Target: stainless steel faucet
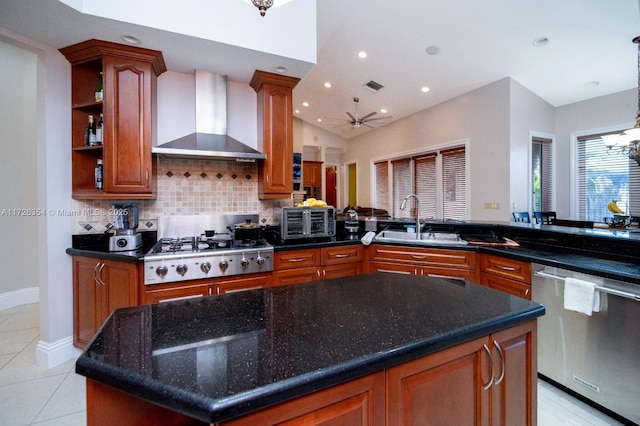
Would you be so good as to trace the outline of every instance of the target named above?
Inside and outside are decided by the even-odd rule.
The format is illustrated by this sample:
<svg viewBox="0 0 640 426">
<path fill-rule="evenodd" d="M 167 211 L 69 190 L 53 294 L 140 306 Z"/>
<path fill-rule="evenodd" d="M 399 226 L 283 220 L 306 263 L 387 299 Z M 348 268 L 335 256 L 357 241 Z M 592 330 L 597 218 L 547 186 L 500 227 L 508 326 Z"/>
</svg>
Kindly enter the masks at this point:
<svg viewBox="0 0 640 426">
<path fill-rule="evenodd" d="M 401 210 L 405 210 L 408 199 L 413 198 L 416 200 L 416 239 L 420 240 L 421 239 L 421 235 L 420 216 L 419 218 L 420 210 L 420 200 L 418 196 L 414 194 L 408 194 L 404 199 L 400 207 Z"/>
</svg>

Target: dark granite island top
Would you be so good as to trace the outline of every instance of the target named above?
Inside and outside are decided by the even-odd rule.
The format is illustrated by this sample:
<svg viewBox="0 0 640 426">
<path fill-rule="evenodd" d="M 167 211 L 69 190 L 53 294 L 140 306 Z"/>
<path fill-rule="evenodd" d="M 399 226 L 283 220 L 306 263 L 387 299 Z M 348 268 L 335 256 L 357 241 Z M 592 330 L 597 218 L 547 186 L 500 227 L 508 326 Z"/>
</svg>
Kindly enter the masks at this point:
<svg viewBox="0 0 640 426">
<path fill-rule="evenodd" d="M 381 273 L 344 278 L 121 309 L 112 314 L 77 361 L 76 371 L 90 379 L 180 413 L 211 423 L 228 419 L 353 379 L 532 320 L 544 314 L 544 306 L 469 282 Z"/>
</svg>

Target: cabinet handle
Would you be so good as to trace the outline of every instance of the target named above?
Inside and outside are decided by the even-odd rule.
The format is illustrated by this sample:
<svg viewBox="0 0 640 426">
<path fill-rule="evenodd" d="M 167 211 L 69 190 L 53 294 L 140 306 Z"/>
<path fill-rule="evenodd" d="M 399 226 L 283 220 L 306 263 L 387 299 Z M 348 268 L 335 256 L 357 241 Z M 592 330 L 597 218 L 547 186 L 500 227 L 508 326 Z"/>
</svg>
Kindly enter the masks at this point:
<svg viewBox="0 0 640 426">
<path fill-rule="evenodd" d="M 99 284 L 100 284 L 98 276 L 98 269 L 102 263 L 103 262 L 97 262 L 94 268 L 94 281 Z"/>
<path fill-rule="evenodd" d="M 101 274 L 105 266 L 105 264 L 104 262 L 100 262 L 100 268 L 98 269 L 97 276 L 97 280 L 98 284 L 105 286 L 106 284 L 102 278 Z"/>
<path fill-rule="evenodd" d="M 150 175 L 148 167 L 145 172 L 146 186 L 148 189 L 150 185 L 149 177 Z"/>
<path fill-rule="evenodd" d="M 348 254 L 337 254 L 336 253 L 335 258 L 345 258 L 351 256 Z"/>
<path fill-rule="evenodd" d="M 465 278 L 453 276 L 444 275 L 434 274 L 427 274 L 428 277 L 442 278 L 447 279 L 461 281 L 466 281 Z"/>
<path fill-rule="evenodd" d="M 419 255 L 413 254 L 412 253 L 411 258 L 415 259 L 420 260 L 428 259 L 428 255 Z"/>
<path fill-rule="evenodd" d="M 286 261 L 291 262 L 301 262 L 305 261 L 305 258 L 292 258 L 294 259 L 289 259 Z"/>
<path fill-rule="evenodd" d="M 494 380 L 493 365 L 493 360 L 490 349 L 487 345 L 488 344 L 483 344 L 483 347 L 488 357 L 489 357 L 491 377 L 490 376 L 489 382 L 483 385 L 483 388 L 485 391 L 489 389 L 492 385 Z"/>
<path fill-rule="evenodd" d="M 503 266 L 495 264 L 494 266 L 498 269 L 509 271 L 514 271 L 517 269 L 514 267 Z"/>
<path fill-rule="evenodd" d="M 498 342 L 494 339 L 493 343 L 496 348 L 497 348 L 501 363 L 501 373 L 497 380 L 495 382 L 495 386 L 499 385 L 503 380 L 505 375 L 506 366 L 505 363 L 504 354 L 502 349 Z"/>
</svg>

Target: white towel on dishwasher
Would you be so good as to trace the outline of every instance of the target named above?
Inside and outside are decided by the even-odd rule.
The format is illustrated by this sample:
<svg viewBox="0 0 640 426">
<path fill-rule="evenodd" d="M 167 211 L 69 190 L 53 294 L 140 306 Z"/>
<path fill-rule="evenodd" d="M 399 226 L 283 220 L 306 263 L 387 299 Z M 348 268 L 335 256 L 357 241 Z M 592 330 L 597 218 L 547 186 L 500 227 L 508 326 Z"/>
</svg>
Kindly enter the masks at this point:
<svg viewBox="0 0 640 426">
<path fill-rule="evenodd" d="M 599 312 L 600 304 L 600 297 L 599 293 L 596 289 L 596 283 L 569 277 L 565 278 L 564 297 L 564 308 L 591 316 L 593 312 Z"/>
</svg>

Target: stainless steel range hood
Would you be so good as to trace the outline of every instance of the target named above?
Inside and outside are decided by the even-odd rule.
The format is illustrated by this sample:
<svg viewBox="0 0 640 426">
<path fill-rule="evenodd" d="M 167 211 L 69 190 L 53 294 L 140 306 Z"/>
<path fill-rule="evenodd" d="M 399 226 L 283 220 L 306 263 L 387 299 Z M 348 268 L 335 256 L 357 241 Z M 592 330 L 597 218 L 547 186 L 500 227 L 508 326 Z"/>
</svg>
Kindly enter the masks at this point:
<svg viewBox="0 0 640 426">
<path fill-rule="evenodd" d="M 185 158 L 229 160 L 252 162 L 265 159 L 266 155 L 227 135 L 226 131 L 227 121 L 227 108 L 226 77 L 204 71 L 197 70 L 195 74 L 196 122 L 196 132 L 152 148 L 152 153 L 173 158 Z"/>
</svg>

